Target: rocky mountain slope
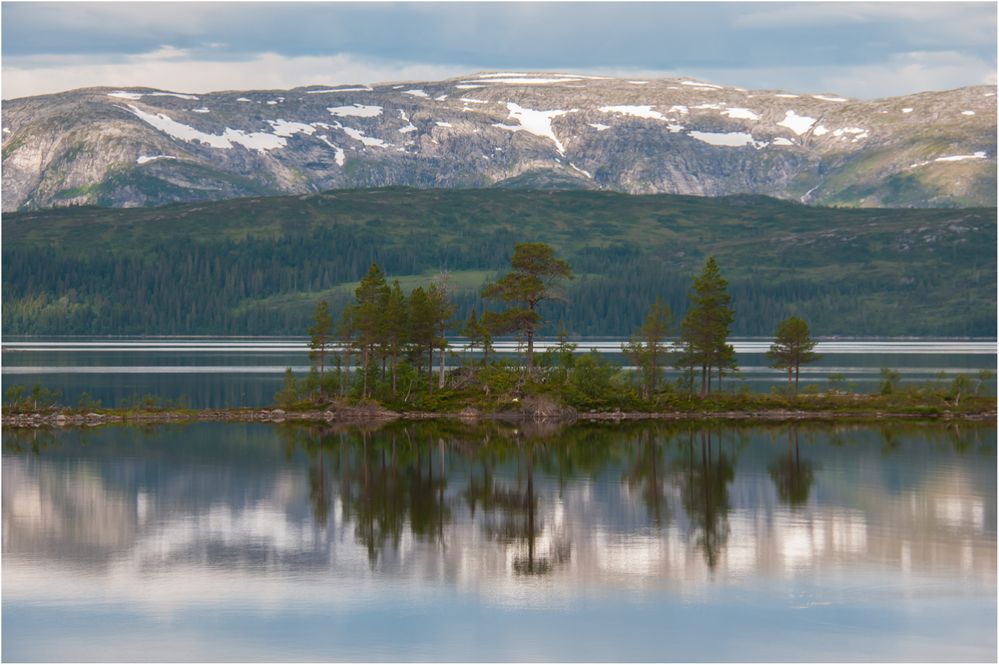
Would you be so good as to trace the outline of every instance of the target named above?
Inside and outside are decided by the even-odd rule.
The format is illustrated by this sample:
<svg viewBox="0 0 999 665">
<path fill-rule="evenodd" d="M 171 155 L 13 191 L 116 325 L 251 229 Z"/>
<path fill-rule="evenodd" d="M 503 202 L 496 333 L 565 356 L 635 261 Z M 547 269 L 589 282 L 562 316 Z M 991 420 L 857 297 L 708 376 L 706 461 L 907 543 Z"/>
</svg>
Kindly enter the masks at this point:
<svg viewBox="0 0 999 665">
<path fill-rule="evenodd" d="M 339 188 L 400 185 L 432 188 L 502 187 L 602 189 L 633 193 L 671 193 L 715 196 L 751 192 L 825 205 L 926 207 L 994 205 L 996 201 L 996 87 L 982 86 L 870 101 L 848 99 L 832 94 L 796 94 L 725 87 L 687 79 L 631 80 L 566 74 L 479 73 L 446 81 L 365 86 L 309 87 L 280 91 L 223 92 L 195 95 L 146 89 L 96 88 L 6 101 L 3 110 L 3 211 L 83 204 L 130 207 L 273 193 L 305 193 Z"/>
</svg>

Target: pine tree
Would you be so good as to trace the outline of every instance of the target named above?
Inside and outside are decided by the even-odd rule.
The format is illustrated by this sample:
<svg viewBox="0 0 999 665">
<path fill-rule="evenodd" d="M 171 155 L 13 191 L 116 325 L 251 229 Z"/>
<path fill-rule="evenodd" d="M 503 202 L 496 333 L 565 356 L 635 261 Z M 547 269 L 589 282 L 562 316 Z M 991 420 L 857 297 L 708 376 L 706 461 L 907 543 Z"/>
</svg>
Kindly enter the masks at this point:
<svg viewBox="0 0 999 665">
<path fill-rule="evenodd" d="M 377 264 L 372 264 L 367 274 L 361 281 L 355 292 L 355 303 L 350 306 L 350 326 L 355 334 L 356 343 L 362 357 L 363 373 L 362 397 L 367 397 L 370 363 L 373 351 L 382 336 L 383 325 L 382 306 L 385 300 L 385 293 L 388 289 L 384 275 Z"/>
<path fill-rule="evenodd" d="M 444 271 L 430 287 L 428 294 L 432 307 L 435 333 L 434 344 L 439 349 L 439 368 L 438 387 L 443 389 L 445 376 L 445 355 L 448 343 L 446 336 L 446 332 L 455 310 L 455 305 L 450 301 L 448 287 L 449 275 Z"/>
<path fill-rule="evenodd" d="M 468 350 L 474 353 L 476 347 L 481 346 L 483 338 L 483 327 L 480 325 L 476 308 L 472 307 L 462 329 L 462 333 L 468 340 Z"/>
<path fill-rule="evenodd" d="M 321 377 L 324 373 L 327 350 L 331 340 L 333 323 L 328 304 L 325 300 L 321 300 L 317 305 L 314 315 L 314 323 L 308 330 L 310 337 L 310 359 L 314 365 L 318 364 L 318 370 Z"/>
<path fill-rule="evenodd" d="M 767 353 L 767 357 L 773 361 L 770 366 L 779 369 L 787 369 L 789 386 L 793 385 L 794 392 L 797 393 L 800 370 L 801 365 L 819 360 L 821 356 L 813 352 L 816 343 L 810 336 L 809 327 L 804 320 L 795 316 L 780 321 L 775 332 L 775 339 Z"/>
<path fill-rule="evenodd" d="M 672 321 L 672 314 L 668 306 L 657 296 L 655 303 L 651 306 L 642 325 L 639 329 L 637 335 L 633 336 L 628 343 L 622 346 L 622 350 L 631 361 L 641 368 L 643 376 L 643 386 L 647 397 L 651 397 L 657 391 L 659 379 L 671 346 L 666 340 Z"/>
<path fill-rule="evenodd" d="M 434 345 L 436 320 L 433 305 L 426 290 L 421 287 L 417 287 L 410 293 L 410 315 L 408 333 L 408 339 L 417 365 L 417 377 L 422 373 L 423 354 L 428 354 L 428 373 L 432 374 L 432 357 Z"/>
<path fill-rule="evenodd" d="M 679 364 L 684 367 L 701 367 L 701 397 L 705 396 L 710 390 L 711 373 L 714 368 L 735 367 L 734 349 L 727 342 L 734 314 L 729 306 L 731 299 L 726 290 L 727 281 L 722 278 L 715 258 L 711 256 L 707 261 L 701 274 L 695 278 L 689 297 L 690 306 L 681 326 L 681 344 L 683 351 Z"/>
<path fill-rule="evenodd" d="M 555 257 L 554 249 L 545 243 L 519 243 L 515 245 L 511 263 L 513 270 L 494 283 L 487 285 L 482 292 L 482 297 L 501 300 L 506 303 L 522 303 L 521 307 L 512 308 L 500 313 L 487 312 L 484 318 L 487 325 L 494 334 L 514 333 L 525 336 L 527 341 L 528 372 L 533 373 L 534 363 L 533 353 L 535 332 L 544 323 L 536 309 L 539 304 L 548 300 L 564 299 L 557 288 L 559 280 L 574 278 L 568 263 Z"/>
<path fill-rule="evenodd" d="M 402 291 L 398 280 L 394 280 L 391 289 L 388 290 L 383 314 L 383 335 L 387 354 L 390 360 L 391 380 L 391 387 L 393 395 L 397 393 L 397 374 L 398 360 L 407 340 L 407 330 L 409 323 L 408 303 Z"/>
</svg>

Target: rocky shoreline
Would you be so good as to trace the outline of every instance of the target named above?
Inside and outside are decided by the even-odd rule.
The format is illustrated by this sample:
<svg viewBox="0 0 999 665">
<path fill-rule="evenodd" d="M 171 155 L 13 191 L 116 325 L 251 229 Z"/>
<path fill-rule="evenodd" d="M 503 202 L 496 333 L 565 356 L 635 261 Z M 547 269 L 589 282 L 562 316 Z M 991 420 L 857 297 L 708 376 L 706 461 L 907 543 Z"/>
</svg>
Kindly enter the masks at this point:
<svg viewBox="0 0 999 665">
<path fill-rule="evenodd" d="M 280 409 L 220 409 L 169 411 L 139 411 L 100 413 L 34 413 L 6 414 L 2 416 L 2 426 L 11 428 L 88 427 L 121 424 L 158 424 L 206 422 L 282 423 L 287 422 L 331 422 L 353 423 L 440 419 L 525 421 L 570 423 L 580 421 L 693 420 L 757 421 L 846 420 L 948 420 L 996 422 L 997 410 L 970 413 L 946 412 L 931 414 L 866 410 L 844 411 L 769 410 L 719 411 L 672 411 L 650 412 L 595 411 L 581 413 L 569 408 L 555 412 L 535 413 L 525 410 L 488 413 L 469 408 L 456 412 L 398 412 L 376 407 L 339 407 L 335 409 L 300 411 L 287 411 Z"/>
</svg>

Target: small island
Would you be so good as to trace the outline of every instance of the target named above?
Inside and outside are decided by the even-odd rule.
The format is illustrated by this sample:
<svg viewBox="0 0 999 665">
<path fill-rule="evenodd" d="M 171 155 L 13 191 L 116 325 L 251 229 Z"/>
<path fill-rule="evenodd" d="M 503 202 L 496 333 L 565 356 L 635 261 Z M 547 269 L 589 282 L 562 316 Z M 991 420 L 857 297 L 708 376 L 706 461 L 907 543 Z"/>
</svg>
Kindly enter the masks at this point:
<svg viewBox="0 0 999 665">
<path fill-rule="evenodd" d="M 203 421 L 283 422 L 372 421 L 443 418 L 553 421 L 662 419 L 779 420 L 958 419 L 996 421 L 996 397 L 986 394 L 994 373 L 987 371 L 903 387 L 899 372 L 884 367 L 877 394 L 855 393 L 842 376 L 830 375 L 827 385 L 799 389 L 800 366 L 819 360 L 807 322 L 795 315 L 778 322 L 768 356 L 772 367 L 786 373 L 786 386 L 755 394 L 743 386 L 736 392 L 723 381 L 738 373 L 735 350 L 727 340 L 735 314 L 715 257 L 709 257 L 691 285 L 687 313 L 675 327 L 672 313 L 659 297 L 651 304 L 641 326 L 621 349 L 632 368 L 619 367 L 593 351 L 581 353 L 560 321 L 557 344 L 536 353 L 535 337 L 545 323 L 540 306 L 547 301 L 565 300 L 560 284 L 573 278 L 572 268 L 544 243 L 517 243 L 509 272 L 484 288 L 482 296 L 506 305 L 501 311 L 471 311 L 467 321 L 455 322 L 446 271 L 427 288 L 415 287 L 407 297 L 397 279 L 390 284 L 378 265 L 373 263 L 336 325 L 327 302 L 319 301 L 309 331 L 311 372 L 297 377 L 289 367 L 272 408 L 193 409 L 152 396 L 137 399 L 127 406 L 108 409 L 86 397 L 76 406 L 60 405 L 57 395 L 41 387 L 12 386 L 4 393 L 3 426 L 28 427 Z M 492 340 L 503 335 L 514 335 L 524 350 L 522 364 L 496 357 Z M 460 347 L 449 342 L 448 333 L 458 333 L 466 340 Z M 672 367 L 679 375 L 667 381 L 666 369 Z"/>
</svg>

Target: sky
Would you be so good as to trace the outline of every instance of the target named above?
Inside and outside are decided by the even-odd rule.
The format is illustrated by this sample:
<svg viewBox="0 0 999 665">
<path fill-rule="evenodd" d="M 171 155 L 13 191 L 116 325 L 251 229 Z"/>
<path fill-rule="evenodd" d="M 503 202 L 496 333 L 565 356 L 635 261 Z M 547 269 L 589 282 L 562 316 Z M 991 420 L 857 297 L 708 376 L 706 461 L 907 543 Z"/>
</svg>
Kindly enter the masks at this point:
<svg viewBox="0 0 999 665">
<path fill-rule="evenodd" d="M 141 86 L 195 93 L 223 90 L 284 89 L 298 86 L 442 79 L 483 70 L 552 71 L 635 77 L 683 76 L 731 86 L 834 93 L 859 98 L 877 98 L 996 82 L 996 2 L 781 2 L 639 2 L 464 3 L 324 2 L 281 3 L 259 2 L 2 2 L 2 74 L 0 96 L 7 99 L 91 86 Z"/>
</svg>

